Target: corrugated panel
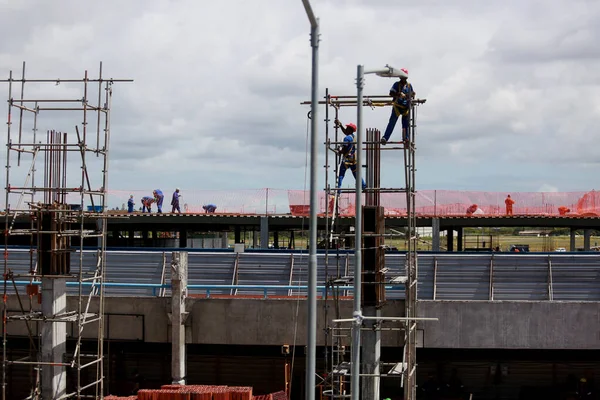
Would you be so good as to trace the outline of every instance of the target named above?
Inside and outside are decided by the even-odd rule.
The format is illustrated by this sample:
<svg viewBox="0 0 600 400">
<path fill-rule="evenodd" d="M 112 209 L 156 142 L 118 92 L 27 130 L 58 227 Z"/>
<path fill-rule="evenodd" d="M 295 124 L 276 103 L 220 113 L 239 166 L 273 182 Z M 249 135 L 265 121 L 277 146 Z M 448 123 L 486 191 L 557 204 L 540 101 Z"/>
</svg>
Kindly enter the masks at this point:
<svg viewBox="0 0 600 400">
<path fill-rule="evenodd" d="M 489 296 L 489 257 L 456 257 L 439 255 L 437 261 L 436 300 L 488 300 Z"/>
<path fill-rule="evenodd" d="M 225 285 L 232 285 L 234 281 L 235 259 L 235 255 L 228 254 L 228 257 L 223 257 L 223 254 L 215 253 L 188 253 L 188 284 Z M 218 294 L 229 294 L 231 290 L 211 290 L 211 293 Z M 167 283 L 171 280 L 169 271 L 166 278 Z"/>
<path fill-rule="evenodd" d="M 418 299 L 429 300 L 433 300 L 434 286 L 434 280 L 435 264 L 437 261 L 437 256 L 432 256 L 428 255 L 426 256 L 419 256 L 417 260 L 418 266 L 418 288 L 417 293 Z"/>
<path fill-rule="evenodd" d="M 128 283 L 148 283 L 159 284 L 163 267 L 163 252 L 150 252 L 112 251 L 106 253 L 106 260 L 107 266 L 104 277 L 105 282 Z M 106 287 L 105 294 L 113 296 L 123 295 L 132 296 L 151 296 L 154 290 L 147 288 L 132 288 L 128 287 L 122 288 Z M 95 268 L 94 252 L 89 252 L 94 258 L 90 259 L 89 269 Z M 166 263 L 170 264 L 170 258 L 168 258 Z"/>
<path fill-rule="evenodd" d="M 405 263 L 406 258 L 404 254 L 386 254 L 385 260 L 386 266 L 389 270 L 386 274 L 386 282 L 393 278 L 402 276 L 406 276 L 406 272 Z M 405 292 L 404 288 L 400 289 L 386 289 L 386 299 L 392 300 L 401 299 L 405 299 Z M 401 284 L 393 284 L 393 286 L 404 286 Z M 420 266 L 420 259 L 419 264 Z"/>
<path fill-rule="evenodd" d="M 488 300 L 489 286 L 489 263 L 492 255 L 454 254 L 419 254 L 419 299 L 433 299 L 434 260 L 437 260 L 436 299 L 445 300 Z M 494 300 L 547 300 L 547 271 L 548 255 L 502 255 L 494 256 Z M 600 255 L 558 255 L 551 255 L 554 300 L 569 301 L 600 301 Z M 163 264 L 163 253 L 150 251 L 107 251 L 106 281 L 120 283 L 160 283 Z M 253 285 L 289 285 L 291 255 L 284 253 L 241 253 L 240 272 L 238 283 Z M 189 252 L 189 284 L 232 284 L 236 253 L 201 253 Z M 12 248 L 9 252 L 9 267 L 17 274 L 26 274 L 30 269 L 29 250 Z M 307 285 L 308 253 L 294 254 L 293 285 Z M 386 264 L 389 269 L 388 278 L 404 274 L 404 254 L 386 254 Z M 110 296 L 151 296 L 154 290 L 144 288 L 122 288 L 106 287 L 106 294 Z M 353 276 L 354 255 L 339 254 L 340 275 Z M 84 251 L 83 270 L 90 273 L 96 268 L 97 258 L 96 251 Z M 322 286 L 326 284 L 325 255 L 320 253 L 317 257 L 317 283 Z M 329 277 L 337 276 L 338 257 L 333 251 L 329 256 L 327 271 Z M 388 290 L 387 299 L 404 298 L 404 290 Z M 80 269 L 78 253 L 73 252 L 71 266 L 73 271 Z M 268 294 L 286 295 L 288 291 L 280 291 Z M 76 294 L 77 288 L 69 287 L 69 293 Z M 167 271 L 166 282 L 170 279 L 171 272 Z M 167 254 L 167 266 L 172 256 Z M 254 294 L 263 294 L 255 290 Z M 223 294 L 231 292 L 223 290 Z"/>
<path fill-rule="evenodd" d="M 600 301 L 600 261 L 598 257 L 594 256 L 568 256 L 551 256 L 552 268 L 553 299 L 563 301 Z"/>
<path fill-rule="evenodd" d="M 289 254 L 276 255 L 260 253 L 240 253 L 238 269 L 238 284 L 243 285 L 289 285 L 291 258 Z M 236 292 L 239 294 L 262 294 L 263 290 L 241 289 Z M 288 290 L 269 290 L 266 294 L 273 295 L 288 295 Z"/>
<path fill-rule="evenodd" d="M 519 257 L 510 257 L 498 256 L 493 258 L 493 300 L 531 300 L 536 301 L 549 300 L 548 287 L 548 256 L 534 256 L 522 255 Z"/>
</svg>

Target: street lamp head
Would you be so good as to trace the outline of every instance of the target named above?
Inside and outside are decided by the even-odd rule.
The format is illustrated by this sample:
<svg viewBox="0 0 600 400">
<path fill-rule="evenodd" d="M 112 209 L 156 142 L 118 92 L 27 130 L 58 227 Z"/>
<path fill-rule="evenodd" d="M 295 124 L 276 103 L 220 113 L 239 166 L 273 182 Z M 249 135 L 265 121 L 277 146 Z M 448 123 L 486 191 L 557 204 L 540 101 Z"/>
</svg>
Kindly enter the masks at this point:
<svg viewBox="0 0 600 400">
<path fill-rule="evenodd" d="M 385 69 L 380 70 L 376 74 L 381 77 L 392 77 L 403 78 L 407 79 L 408 77 L 408 70 L 404 68 L 400 69 L 397 69 L 392 67 L 388 65 L 386 65 Z"/>
</svg>

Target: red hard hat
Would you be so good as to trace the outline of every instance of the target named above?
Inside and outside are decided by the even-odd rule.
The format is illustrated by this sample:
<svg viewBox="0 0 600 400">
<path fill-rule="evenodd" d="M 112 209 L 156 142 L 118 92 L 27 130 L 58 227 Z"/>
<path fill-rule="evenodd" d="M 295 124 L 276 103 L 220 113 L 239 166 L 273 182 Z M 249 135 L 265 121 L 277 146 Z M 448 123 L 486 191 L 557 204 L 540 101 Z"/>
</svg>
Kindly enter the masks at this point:
<svg viewBox="0 0 600 400">
<path fill-rule="evenodd" d="M 347 127 L 349 127 L 352 128 L 356 133 L 357 129 L 357 128 L 355 124 L 351 123 L 350 123 L 345 126 Z"/>
</svg>

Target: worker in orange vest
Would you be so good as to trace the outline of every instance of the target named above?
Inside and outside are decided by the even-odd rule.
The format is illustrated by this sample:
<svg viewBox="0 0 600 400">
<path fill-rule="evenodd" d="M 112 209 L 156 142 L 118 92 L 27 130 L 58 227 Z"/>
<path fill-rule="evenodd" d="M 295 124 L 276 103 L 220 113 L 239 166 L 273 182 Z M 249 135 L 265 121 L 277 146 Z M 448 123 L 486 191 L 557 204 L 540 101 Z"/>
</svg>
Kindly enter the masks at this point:
<svg viewBox="0 0 600 400">
<path fill-rule="evenodd" d="M 505 200 L 506 210 L 506 215 L 513 215 L 513 204 L 516 202 L 511 198 L 510 193 Z"/>
</svg>

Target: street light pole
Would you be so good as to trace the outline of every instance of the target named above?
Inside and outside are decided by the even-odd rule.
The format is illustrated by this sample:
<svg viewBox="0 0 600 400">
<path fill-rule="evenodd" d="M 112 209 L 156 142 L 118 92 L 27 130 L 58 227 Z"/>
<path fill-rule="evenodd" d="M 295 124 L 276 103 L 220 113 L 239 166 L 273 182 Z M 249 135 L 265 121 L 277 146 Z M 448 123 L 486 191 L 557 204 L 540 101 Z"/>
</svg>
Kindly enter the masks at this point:
<svg viewBox="0 0 600 400">
<path fill-rule="evenodd" d="M 362 149 L 362 118 L 364 75 L 364 69 L 363 65 L 358 65 L 357 70 L 357 122 L 356 145 L 356 163 L 358 167 L 356 170 L 356 184 L 355 189 L 356 193 L 355 202 L 355 252 L 354 275 L 354 307 L 353 316 L 354 320 L 352 332 L 352 339 L 351 386 L 351 400 L 359 400 L 360 396 L 360 363 L 361 339 L 360 330 L 362 323 L 361 301 L 362 297 L 362 232 Z"/>
<path fill-rule="evenodd" d="M 317 143 L 318 137 L 317 133 L 318 89 L 318 58 L 319 36 L 319 22 L 312 10 L 309 0 L 302 0 L 304 6 L 311 25 L 312 68 L 311 91 L 311 123 L 310 172 L 310 203 L 309 236 L 308 284 L 308 302 L 307 339 L 306 380 L 306 400 L 315 400 L 316 351 L 317 317 L 317 209 L 318 205 L 317 192 L 317 180 L 318 158 Z"/>
</svg>

